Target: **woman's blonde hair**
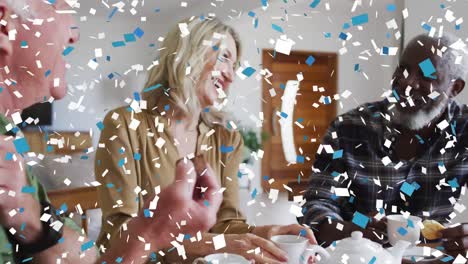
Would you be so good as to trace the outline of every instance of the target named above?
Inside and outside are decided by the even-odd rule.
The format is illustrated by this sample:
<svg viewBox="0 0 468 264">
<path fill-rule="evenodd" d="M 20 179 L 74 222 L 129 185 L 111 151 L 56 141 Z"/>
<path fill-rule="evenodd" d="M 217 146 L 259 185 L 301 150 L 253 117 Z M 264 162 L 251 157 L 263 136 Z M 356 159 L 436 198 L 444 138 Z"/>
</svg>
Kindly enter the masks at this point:
<svg viewBox="0 0 468 264">
<path fill-rule="evenodd" d="M 237 55 L 235 65 L 238 65 L 241 52 L 241 47 L 238 35 L 233 28 L 225 24 L 217 18 L 208 18 L 199 17 L 195 18 L 183 20 L 166 35 L 160 53 L 158 65 L 151 69 L 144 89 L 142 93 L 142 98 L 148 102 L 148 109 L 152 109 L 157 106 L 160 109 L 169 103 L 180 111 L 183 116 L 188 118 L 192 121 L 191 124 L 198 122 L 194 113 L 201 113 L 201 118 L 208 126 L 212 126 L 217 123 L 223 123 L 225 120 L 225 113 L 221 111 L 206 110 L 202 109 L 196 93 L 196 87 L 202 71 L 206 63 L 206 54 L 211 50 L 218 53 L 220 52 L 223 40 L 218 38 L 230 34 L 236 43 Z M 185 36 L 180 34 L 186 24 L 189 34 Z M 191 69 L 190 74 L 186 74 L 187 66 Z"/>
</svg>

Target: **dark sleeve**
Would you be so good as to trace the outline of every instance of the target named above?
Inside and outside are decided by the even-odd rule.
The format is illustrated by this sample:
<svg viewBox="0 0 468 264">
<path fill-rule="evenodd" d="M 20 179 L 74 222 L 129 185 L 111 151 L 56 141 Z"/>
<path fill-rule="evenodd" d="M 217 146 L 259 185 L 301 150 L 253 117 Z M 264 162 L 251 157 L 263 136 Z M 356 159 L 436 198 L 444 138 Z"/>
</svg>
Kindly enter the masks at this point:
<svg viewBox="0 0 468 264">
<path fill-rule="evenodd" d="M 308 189 L 305 193 L 306 202 L 303 206 L 303 212 L 304 216 L 298 219 L 299 223 L 310 225 L 315 225 L 320 223 L 328 218 L 343 221 L 349 220 L 353 211 L 349 202 L 350 197 L 337 197 L 335 194 L 335 188 L 348 188 L 349 179 L 347 174 L 346 157 L 346 152 L 338 130 L 340 124 L 338 120 L 335 120 L 328 129 L 317 152 L 312 174 L 310 178 Z M 344 151 L 340 159 L 339 155 L 340 151 Z M 332 136 L 336 132 L 335 138 Z M 334 158 L 334 153 L 338 154 Z"/>
</svg>

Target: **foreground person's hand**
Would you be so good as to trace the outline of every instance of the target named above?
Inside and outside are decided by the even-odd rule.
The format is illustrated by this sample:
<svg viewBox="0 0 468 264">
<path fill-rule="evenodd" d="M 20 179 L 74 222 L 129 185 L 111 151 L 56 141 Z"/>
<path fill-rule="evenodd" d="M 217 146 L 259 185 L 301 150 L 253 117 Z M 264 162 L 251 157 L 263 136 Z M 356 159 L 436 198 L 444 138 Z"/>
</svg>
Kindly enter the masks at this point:
<svg viewBox="0 0 468 264">
<path fill-rule="evenodd" d="M 197 175 L 196 171 L 192 162 L 180 160 L 176 166 L 176 173 L 175 182 L 165 189 L 158 195 L 146 200 L 144 208 L 139 217 L 147 220 L 145 236 L 152 240 L 156 237 L 159 241 L 159 247 L 169 246 L 172 239 L 171 233 L 176 236 L 180 233 L 194 235 L 199 231 L 202 232 L 208 231 L 216 222 L 216 215 L 222 200 L 222 194 L 212 194 L 220 188 L 213 171 L 209 165 L 205 162 L 205 168 L 200 172 L 204 175 Z M 145 211 L 148 215 L 148 210 L 154 213 L 154 216 L 149 218 L 145 216 Z M 181 221 L 186 221 L 185 226 Z M 202 188 L 205 191 L 201 193 Z"/>
<path fill-rule="evenodd" d="M 21 188 L 29 186 L 25 171 L 26 170 L 23 158 L 17 153 L 11 138 L 8 141 L 6 136 L 1 135 L 0 140 L 0 225 L 6 229 L 14 228 L 17 232 L 17 236 L 25 234 L 17 240 L 24 243 L 33 242 L 40 236 L 41 230 L 40 212 L 41 206 L 31 193 L 24 192 Z M 25 226 L 26 230 L 22 230 L 21 226 Z"/>
<path fill-rule="evenodd" d="M 112 240 L 110 248 L 102 258 L 100 264 L 104 261 L 111 262 L 118 258 L 123 259 L 122 263 L 144 263 L 149 259 L 141 257 L 170 246 L 170 242 L 180 234 L 187 234 L 194 235 L 198 232 L 204 232 L 209 230 L 216 222 L 216 215 L 222 201 L 222 194 L 218 193 L 213 194 L 220 189 L 219 185 L 213 171 L 209 165 L 205 163 L 207 168 L 203 170 L 203 175 L 197 175 L 194 167 L 192 161 L 179 161 L 176 165 L 176 171 L 175 182 L 166 188 L 162 190 L 160 194 L 146 199 L 144 207 L 137 217 L 133 218 L 128 224 L 126 235 Z M 141 240 L 136 237 L 143 237 L 144 244 Z M 127 239 L 128 236 L 132 236 L 132 239 Z M 147 248 L 144 243 L 150 244 Z"/>
</svg>

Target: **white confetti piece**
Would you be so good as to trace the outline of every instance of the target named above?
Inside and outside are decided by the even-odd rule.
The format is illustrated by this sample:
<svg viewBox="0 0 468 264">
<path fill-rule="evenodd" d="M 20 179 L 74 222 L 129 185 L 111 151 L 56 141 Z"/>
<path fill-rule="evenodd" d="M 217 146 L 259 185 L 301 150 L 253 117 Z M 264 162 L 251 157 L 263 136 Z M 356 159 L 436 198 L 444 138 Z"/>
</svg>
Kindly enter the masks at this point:
<svg viewBox="0 0 468 264">
<path fill-rule="evenodd" d="M 281 36 L 281 38 L 277 39 L 275 46 L 275 51 L 286 55 L 290 55 L 291 50 L 293 46 L 295 43 L 294 41 L 284 36 Z"/>
<path fill-rule="evenodd" d="M 162 148 L 166 142 L 163 138 L 159 137 L 161 138 L 158 138 L 155 144 L 158 148 Z"/>
<path fill-rule="evenodd" d="M 441 130 L 442 130 L 446 129 L 449 125 L 450 124 L 446 121 L 448 120 L 444 120 L 440 122 L 437 124 L 437 127 Z"/>
<path fill-rule="evenodd" d="M 129 128 L 133 130 L 136 130 L 140 124 L 140 121 L 136 119 L 132 119 L 130 125 L 129 123 Z"/>
<path fill-rule="evenodd" d="M 213 237 L 213 243 L 215 250 L 218 250 L 222 248 L 226 247 L 226 243 L 225 241 L 224 234 L 220 234 L 218 235 Z"/>
<path fill-rule="evenodd" d="M 381 160 L 385 167 L 386 166 L 388 165 L 393 162 L 391 160 L 388 156 L 383 157 L 385 158 L 381 158 L 383 159 Z"/>
</svg>

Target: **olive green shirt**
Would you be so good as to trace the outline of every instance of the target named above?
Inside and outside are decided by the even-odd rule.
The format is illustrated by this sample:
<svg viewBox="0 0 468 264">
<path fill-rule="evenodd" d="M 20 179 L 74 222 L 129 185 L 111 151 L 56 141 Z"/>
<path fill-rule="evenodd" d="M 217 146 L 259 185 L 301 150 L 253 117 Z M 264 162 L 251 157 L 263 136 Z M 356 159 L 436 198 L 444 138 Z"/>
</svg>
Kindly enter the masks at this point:
<svg viewBox="0 0 468 264">
<path fill-rule="evenodd" d="M 0 228 L 0 263 L 16 263 L 14 251 L 14 247 L 8 239 L 7 230 Z M 49 201 L 47 195 L 45 188 L 40 184 L 37 178 L 33 175 L 29 166 L 27 166 L 26 170 L 26 174 L 28 178 L 30 186 L 36 191 L 32 195 L 39 201 Z M 5 127 L 10 123 L 4 115 L 0 114 L 0 134 L 4 135 L 7 131 Z M 65 220 L 64 225 L 76 231 L 77 232 L 81 232 L 80 229 L 72 219 L 68 218 L 64 218 Z M 0 157 L 1 158 L 5 157 Z"/>
<path fill-rule="evenodd" d="M 102 184 L 98 187 L 101 208 L 103 213 L 101 232 L 97 241 L 98 245 L 108 247 L 113 239 L 125 241 L 125 237 L 120 237 L 122 227 L 143 208 L 143 190 L 147 191 L 149 195 L 153 195 L 155 187 L 159 186 L 163 189 L 174 182 L 176 163 L 181 157 L 173 136 L 169 128 L 170 119 L 161 115 L 156 111 L 145 110 L 139 113 L 128 112 L 126 106 L 110 111 L 103 120 L 99 147 L 96 152 L 95 171 L 96 179 Z M 223 193 L 223 200 L 217 215 L 217 221 L 210 231 L 214 233 L 241 234 L 250 232 L 253 228 L 247 224 L 246 220 L 239 210 L 238 170 L 242 155 L 243 141 L 241 134 L 237 131 L 229 130 L 219 125 L 210 127 L 201 121 L 198 126 L 198 138 L 196 138 L 196 150 L 195 155 L 203 154 L 206 160 L 212 168 L 221 186 L 225 189 Z M 163 262 L 172 263 L 177 262 L 167 255 Z M 133 121 L 138 120 L 140 125 L 132 127 Z"/>
</svg>

